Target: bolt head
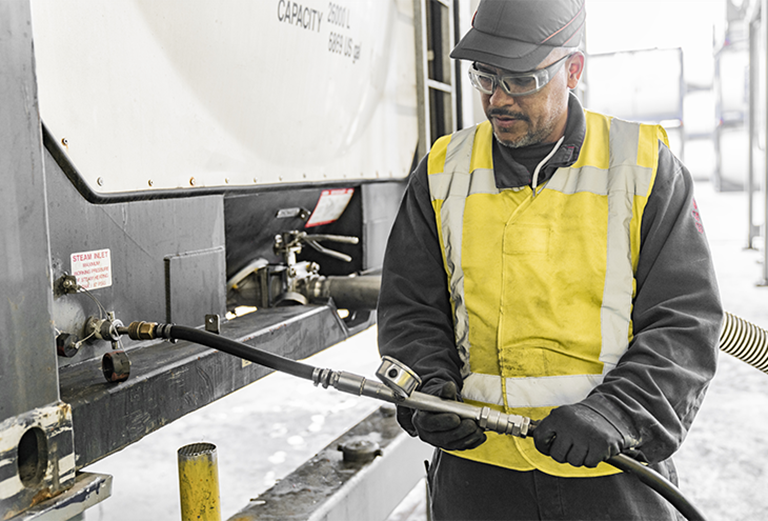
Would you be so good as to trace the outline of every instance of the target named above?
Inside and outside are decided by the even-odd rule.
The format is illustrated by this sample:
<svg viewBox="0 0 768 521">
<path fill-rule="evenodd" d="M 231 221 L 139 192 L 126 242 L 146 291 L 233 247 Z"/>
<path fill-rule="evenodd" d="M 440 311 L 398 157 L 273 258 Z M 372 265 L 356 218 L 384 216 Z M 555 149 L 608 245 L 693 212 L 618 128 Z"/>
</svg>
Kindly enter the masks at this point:
<svg viewBox="0 0 768 521">
<path fill-rule="evenodd" d="M 343 453 L 343 460 L 347 463 L 367 463 L 373 460 L 377 456 L 382 454 L 380 446 L 374 441 L 364 438 L 358 438 L 347 441 L 337 448 Z"/>
</svg>

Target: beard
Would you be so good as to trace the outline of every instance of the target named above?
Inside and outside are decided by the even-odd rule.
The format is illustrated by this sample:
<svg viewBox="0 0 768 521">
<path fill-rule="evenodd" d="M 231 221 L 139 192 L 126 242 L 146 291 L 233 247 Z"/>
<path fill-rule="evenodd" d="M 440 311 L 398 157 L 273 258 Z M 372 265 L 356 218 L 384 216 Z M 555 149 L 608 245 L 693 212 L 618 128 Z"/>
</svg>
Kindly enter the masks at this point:
<svg viewBox="0 0 768 521">
<path fill-rule="evenodd" d="M 494 116 L 500 116 L 511 117 L 527 123 L 527 132 L 516 139 L 511 139 L 504 138 L 494 129 L 494 135 L 499 143 L 506 147 L 514 149 L 542 143 L 553 131 L 557 123 L 557 116 L 554 114 L 550 115 L 549 119 L 544 121 L 538 128 L 534 128 L 530 119 L 526 114 L 501 108 L 489 109 L 486 115 L 489 120 Z"/>
</svg>

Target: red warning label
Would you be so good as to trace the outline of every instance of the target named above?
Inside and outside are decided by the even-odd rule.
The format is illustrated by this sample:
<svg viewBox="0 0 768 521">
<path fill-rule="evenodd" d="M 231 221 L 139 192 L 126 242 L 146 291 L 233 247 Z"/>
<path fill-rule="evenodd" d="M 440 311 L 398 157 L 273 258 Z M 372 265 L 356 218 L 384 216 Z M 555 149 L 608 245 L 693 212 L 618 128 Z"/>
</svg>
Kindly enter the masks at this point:
<svg viewBox="0 0 768 521">
<path fill-rule="evenodd" d="M 313 212 L 305 225 L 306 228 L 331 223 L 338 219 L 343 213 L 351 199 L 354 193 L 354 188 L 347 188 L 343 189 L 337 189 L 323 190 Z"/>
<path fill-rule="evenodd" d="M 111 254 L 109 249 L 104 249 L 95 251 L 76 253 L 71 254 L 71 273 L 76 277 L 78 285 L 88 290 L 112 286 L 111 263 Z"/>
</svg>

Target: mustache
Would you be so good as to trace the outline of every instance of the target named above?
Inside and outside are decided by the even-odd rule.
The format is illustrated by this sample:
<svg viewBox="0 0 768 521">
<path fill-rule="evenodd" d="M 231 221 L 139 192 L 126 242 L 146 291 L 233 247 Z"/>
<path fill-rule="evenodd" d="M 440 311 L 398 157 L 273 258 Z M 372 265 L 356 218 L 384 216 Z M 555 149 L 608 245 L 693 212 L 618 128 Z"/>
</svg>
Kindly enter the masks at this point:
<svg viewBox="0 0 768 521">
<path fill-rule="evenodd" d="M 504 108 L 494 108 L 488 110 L 487 115 L 490 118 L 496 116 L 508 117 L 520 120 L 526 121 L 530 121 L 527 115 L 519 112 L 515 112 Z"/>
</svg>

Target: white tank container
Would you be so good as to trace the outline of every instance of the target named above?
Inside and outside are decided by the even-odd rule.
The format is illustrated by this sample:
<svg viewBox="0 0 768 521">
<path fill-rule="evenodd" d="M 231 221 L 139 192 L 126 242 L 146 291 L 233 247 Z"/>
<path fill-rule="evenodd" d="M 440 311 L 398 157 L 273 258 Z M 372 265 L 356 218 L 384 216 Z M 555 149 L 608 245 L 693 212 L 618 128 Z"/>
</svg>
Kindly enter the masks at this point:
<svg viewBox="0 0 768 521">
<path fill-rule="evenodd" d="M 413 9 L 411 0 L 302 0 L 229 0 L 225 1 L 179 0 L 35 0 L 32 4 L 34 41 L 42 118 L 93 191 L 106 194 L 135 191 L 208 187 L 246 187 L 276 184 L 405 177 L 408 173 L 417 142 L 417 122 Z"/>
</svg>

